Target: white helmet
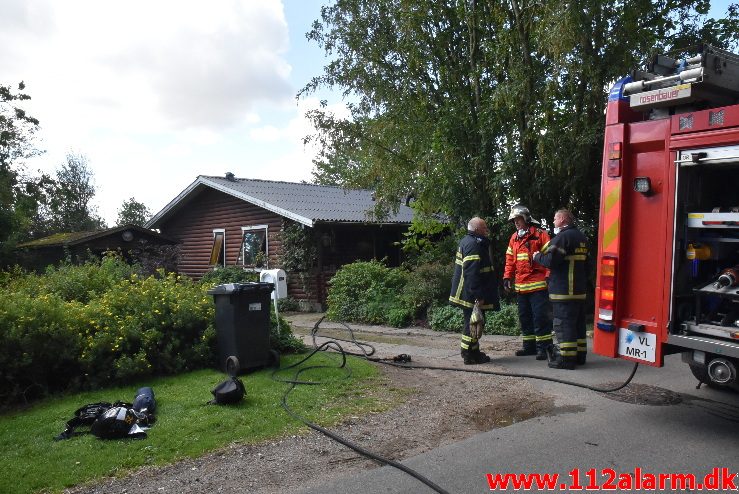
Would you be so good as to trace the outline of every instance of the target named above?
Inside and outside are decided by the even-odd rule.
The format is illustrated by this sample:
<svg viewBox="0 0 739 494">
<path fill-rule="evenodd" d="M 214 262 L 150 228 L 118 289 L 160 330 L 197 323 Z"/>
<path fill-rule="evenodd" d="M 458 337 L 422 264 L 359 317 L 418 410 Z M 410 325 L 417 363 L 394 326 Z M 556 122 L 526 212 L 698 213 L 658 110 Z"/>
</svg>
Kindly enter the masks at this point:
<svg viewBox="0 0 739 494">
<path fill-rule="evenodd" d="M 527 225 L 534 225 L 538 227 L 542 224 L 531 216 L 529 209 L 525 206 L 519 204 L 512 207 L 508 220 L 513 221 L 517 217 L 522 217 Z"/>
<path fill-rule="evenodd" d="M 519 204 L 512 207 L 508 220 L 512 221 L 517 217 L 522 217 L 527 224 L 531 224 L 531 215 L 529 209 L 525 206 Z"/>
</svg>

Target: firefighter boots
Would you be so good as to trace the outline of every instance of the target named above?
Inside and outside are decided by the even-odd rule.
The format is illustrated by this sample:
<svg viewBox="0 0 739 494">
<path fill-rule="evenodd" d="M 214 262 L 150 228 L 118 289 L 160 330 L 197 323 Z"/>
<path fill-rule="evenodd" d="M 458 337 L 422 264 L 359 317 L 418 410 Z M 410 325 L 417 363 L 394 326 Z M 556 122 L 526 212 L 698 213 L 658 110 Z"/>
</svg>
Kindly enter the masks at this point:
<svg viewBox="0 0 739 494">
<path fill-rule="evenodd" d="M 574 370 L 576 365 L 574 361 L 569 357 L 564 357 L 560 356 L 554 360 L 547 363 L 549 368 L 557 369 Z"/>
<path fill-rule="evenodd" d="M 461 354 L 465 365 L 473 365 L 486 363 L 490 362 L 490 357 L 483 352 L 479 350 L 461 350 Z"/>
<path fill-rule="evenodd" d="M 528 356 L 537 354 L 537 350 L 536 345 L 534 340 L 535 336 L 533 335 L 525 335 L 524 338 L 523 345 L 522 349 L 516 351 L 515 354 L 517 356 Z"/>
<path fill-rule="evenodd" d="M 547 349 L 552 346 L 554 345 L 548 344 L 550 345 L 538 347 L 536 353 L 536 360 L 548 360 Z"/>
<path fill-rule="evenodd" d="M 565 356 L 562 355 L 557 347 L 552 344 L 546 351 L 548 362 L 548 368 L 571 370 L 575 370 L 575 357 Z"/>
</svg>

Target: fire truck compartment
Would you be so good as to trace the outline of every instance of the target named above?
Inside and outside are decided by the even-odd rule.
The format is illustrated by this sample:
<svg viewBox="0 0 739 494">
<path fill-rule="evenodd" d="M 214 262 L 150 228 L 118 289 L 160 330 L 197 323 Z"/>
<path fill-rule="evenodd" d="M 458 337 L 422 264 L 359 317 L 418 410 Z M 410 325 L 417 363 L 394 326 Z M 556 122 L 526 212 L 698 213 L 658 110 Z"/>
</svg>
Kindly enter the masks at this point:
<svg viewBox="0 0 739 494">
<path fill-rule="evenodd" d="M 673 271 L 671 291 L 671 322 L 668 343 L 700 351 L 709 351 L 739 358 L 739 146 L 728 147 L 700 149 L 678 152 L 676 162 L 676 197 L 673 254 Z"/>
</svg>

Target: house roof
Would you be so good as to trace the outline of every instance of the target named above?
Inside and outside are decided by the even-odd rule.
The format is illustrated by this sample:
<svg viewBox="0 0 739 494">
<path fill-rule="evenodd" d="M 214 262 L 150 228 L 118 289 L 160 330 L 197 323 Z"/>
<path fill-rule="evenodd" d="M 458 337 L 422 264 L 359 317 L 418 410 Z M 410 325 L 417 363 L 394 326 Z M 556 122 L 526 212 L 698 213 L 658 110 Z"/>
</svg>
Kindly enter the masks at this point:
<svg viewBox="0 0 739 494">
<path fill-rule="evenodd" d="M 160 211 L 145 226 L 155 228 L 198 194 L 207 188 L 214 189 L 311 227 L 320 222 L 368 222 L 390 224 L 409 224 L 413 217 L 413 210 L 402 204 L 397 214 L 390 213 L 388 217 L 379 222 L 369 220 L 368 214 L 376 204 L 371 190 L 346 189 L 333 186 L 251 179 L 230 178 L 200 175 L 196 180 Z"/>
<path fill-rule="evenodd" d="M 157 232 L 132 224 L 128 224 L 120 226 L 97 231 L 76 232 L 66 233 L 58 233 L 42 238 L 17 245 L 17 248 L 41 248 L 50 247 L 73 246 L 91 241 L 96 239 L 121 233 L 127 230 L 132 230 L 148 236 L 155 237 L 170 243 L 175 243 L 177 242 Z"/>
</svg>

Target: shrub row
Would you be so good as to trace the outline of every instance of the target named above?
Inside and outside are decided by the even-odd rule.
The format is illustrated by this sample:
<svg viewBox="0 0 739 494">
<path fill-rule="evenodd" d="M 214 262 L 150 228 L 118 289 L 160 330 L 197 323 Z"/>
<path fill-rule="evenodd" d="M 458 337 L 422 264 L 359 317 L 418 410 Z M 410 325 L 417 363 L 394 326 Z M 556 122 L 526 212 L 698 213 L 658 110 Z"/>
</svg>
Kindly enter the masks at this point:
<svg viewBox="0 0 739 494">
<path fill-rule="evenodd" d="M 160 271 L 157 276 L 142 276 L 120 259 L 109 257 L 99 262 L 49 269 L 45 275 L 13 273 L 0 276 L 0 395 L 6 404 L 27 401 L 55 392 L 91 388 L 157 375 L 164 375 L 211 366 L 215 361 L 214 303 L 207 292 L 212 283 L 195 283 L 188 278 Z M 272 313 L 273 346 L 282 351 L 301 349 L 302 344 L 293 337 L 286 322 L 280 320 L 283 329 L 278 338 L 276 322 Z"/>
<path fill-rule="evenodd" d="M 453 265 L 434 263 L 418 265 L 410 271 L 400 268 L 388 268 L 379 261 L 357 262 L 343 266 L 331 280 L 327 301 L 328 305 L 327 317 L 332 320 L 373 324 L 385 324 L 397 327 L 404 327 L 419 319 L 426 320 L 432 329 L 448 331 L 461 331 L 463 327 L 462 310 L 451 306 L 447 302 L 451 284 Z M 515 306 L 503 303 L 500 312 L 488 312 L 485 333 L 519 335 L 517 311 Z"/>
<path fill-rule="evenodd" d="M 484 330 L 484 334 L 494 334 L 515 336 L 520 334 L 520 328 L 517 309 L 516 305 L 503 302 L 499 311 L 490 311 L 486 312 L 486 322 Z M 448 305 L 434 305 L 429 310 L 428 323 L 432 330 L 443 331 L 462 332 L 464 324 L 462 312 L 459 308 Z"/>
</svg>

